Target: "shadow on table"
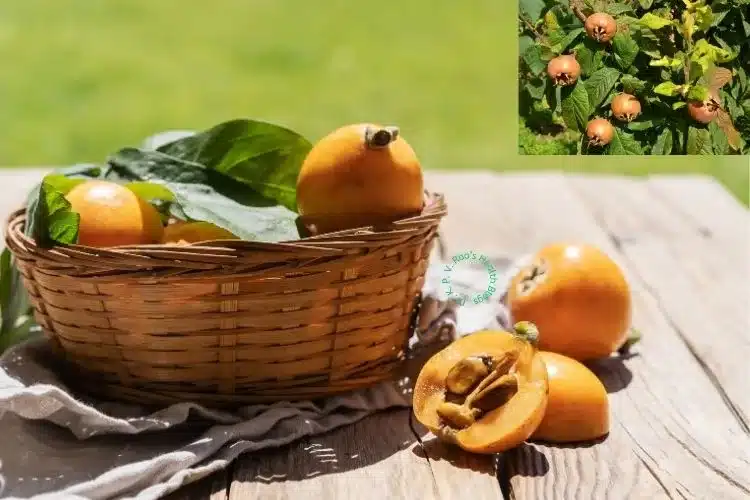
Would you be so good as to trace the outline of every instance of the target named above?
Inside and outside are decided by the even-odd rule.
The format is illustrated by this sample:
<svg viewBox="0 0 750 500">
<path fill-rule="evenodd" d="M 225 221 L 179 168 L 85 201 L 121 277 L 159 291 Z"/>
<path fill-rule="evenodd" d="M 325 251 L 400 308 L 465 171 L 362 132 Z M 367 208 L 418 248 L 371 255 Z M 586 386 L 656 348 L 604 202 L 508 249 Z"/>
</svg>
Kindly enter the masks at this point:
<svg viewBox="0 0 750 500">
<path fill-rule="evenodd" d="M 284 481 L 298 481 L 335 473 L 340 473 L 373 465 L 411 447 L 419 447 L 418 438 L 410 424 L 411 408 L 395 408 L 369 415 L 356 423 L 319 435 L 306 438 L 281 448 L 260 451 L 238 457 L 230 471 L 234 481 L 256 483 L 270 483 Z M 443 337 L 430 344 L 414 350 L 397 375 L 399 389 L 410 398 L 414 383 L 423 364 L 438 351 L 447 345 L 450 339 Z"/>
<path fill-rule="evenodd" d="M 637 354 L 618 355 L 585 363 L 597 376 L 603 383 L 608 393 L 614 393 L 624 389 L 629 385 L 633 377 L 631 370 L 626 366 L 625 362 L 631 358 L 637 356 Z"/>
</svg>

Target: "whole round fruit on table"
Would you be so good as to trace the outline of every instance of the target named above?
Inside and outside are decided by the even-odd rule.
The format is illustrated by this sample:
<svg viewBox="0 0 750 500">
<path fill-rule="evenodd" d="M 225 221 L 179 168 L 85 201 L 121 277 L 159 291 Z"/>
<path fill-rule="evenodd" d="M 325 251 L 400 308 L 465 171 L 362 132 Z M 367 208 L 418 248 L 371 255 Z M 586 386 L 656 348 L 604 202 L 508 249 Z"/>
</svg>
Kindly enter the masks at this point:
<svg viewBox="0 0 750 500">
<path fill-rule="evenodd" d="M 519 322 L 512 332 L 486 330 L 473 333 L 458 339 L 430 358 L 421 369 L 414 388 L 413 409 L 416 418 L 440 439 L 454 444 L 469 452 L 480 453 L 497 453 L 514 447 L 530 437 L 543 418 L 548 392 L 546 367 L 537 355 L 535 344 L 537 332 L 533 324 Z"/>
<path fill-rule="evenodd" d="M 112 247 L 116 246 L 159 243 L 163 233 L 162 220 L 157 210 L 126 187 L 117 183 L 99 180 L 88 180 L 72 188 L 65 197 L 71 205 L 71 209 L 80 215 L 78 244 L 93 247 Z"/>
<path fill-rule="evenodd" d="M 624 343 L 628 335 L 631 319 L 631 298 L 629 286 L 619 266 L 605 253 L 592 245 L 558 243 L 545 246 L 533 256 L 530 263 L 522 268 L 511 281 L 507 299 L 513 321 L 531 321 L 539 328 L 539 349 L 560 353 L 578 360 L 585 360 L 607 357 Z"/>
<path fill-rule="evenodd" d="M 544 362 L 547 370 L 549 388 L 548 401 L 544 417 L 531 438 L 552 442 L 564 443 L 594 440 L 602 437 L 608 433 L 610 428 L 610 411 L 607 390 L 597 376 L 588 368 L 580 362 L 557 353 L 543 351 L 538 354 Z"/>
<path fill-rule="evenodd" d="M 297 204 L 300 215 L 313 222 L 315 232 L 322 233 L 385 223 L 420 214 L 424 203 L 423 171 L 416 154 L 409 144 L 401 135 L 398 128 L 366 123 L 343 126 L 330 133 L 314 145 L 304 160 L 297 181 Z"/>
</svg>

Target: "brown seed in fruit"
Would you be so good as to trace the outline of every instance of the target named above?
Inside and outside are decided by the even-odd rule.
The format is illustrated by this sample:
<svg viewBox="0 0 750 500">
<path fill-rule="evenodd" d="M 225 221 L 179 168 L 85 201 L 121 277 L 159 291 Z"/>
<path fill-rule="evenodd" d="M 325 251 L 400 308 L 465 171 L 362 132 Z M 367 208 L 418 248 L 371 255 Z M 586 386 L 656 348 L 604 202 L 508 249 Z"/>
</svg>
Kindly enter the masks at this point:
<svg viewBox="0 0 750 500">
<path fill-rule="evenodd" d="M 580 65 L 573 55 L 561 55 L 550 60 L 547 67 L 547 71 L 548 75 L 555 85 L 562 86 L 571 85 L 577 81 L 581 71 Z"/>
<path fill-rule="evenodd" d="M 594 13 L 587 18 L 584 26 L 588 36 L 600 43 L 607 43 L 614 37 L 617 31 L 617 24 L 614 18 L 608 14 L 599 12 L 601 13 Z"/>
<path fill-rule="evenodd" d="M 471 356 L 461 360 L 451 369 L 446 378 L 446 388 L 451 392 L 458 395 L 462 395 L 467 393 L 471 389 L 482 379 L 489 374 L 488 359 L 482 356 Z"/>
<path fill-rule="evenodd" d="M 612 101 L 611 108 L 613 115 L 619 120 L 629 122 L 635 119 L 641 112 L 641 105 L 638 99 L 633 95 L 625 93 L 618 94 Z"/>
</svg>

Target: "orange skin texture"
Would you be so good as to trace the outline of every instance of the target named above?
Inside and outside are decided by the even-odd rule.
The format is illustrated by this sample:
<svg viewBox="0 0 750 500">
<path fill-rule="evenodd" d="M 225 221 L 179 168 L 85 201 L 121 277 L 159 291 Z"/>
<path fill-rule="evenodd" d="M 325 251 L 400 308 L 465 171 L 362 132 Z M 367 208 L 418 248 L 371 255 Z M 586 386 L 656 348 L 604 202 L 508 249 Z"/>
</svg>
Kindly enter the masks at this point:
<svg viewBox="0 0 750 500">
<path fill-rule="evenodd" d="M 514 321 L 532 321 L 539 330 L 539 349 L 556 352 L 581 361 L 606 357 L 621 346 L 627 337 L 631 319 L 631 298 L 629 286 L 620 268 L 612 259 L 599 249 L 590 245 L 557 243 L 541 249 L 534 257 L 531 264 L 522 269 L 512 280 L 508 295 L 508 304 Z M 545 262 L 547 270 L 542 280 L 532 284 L 529 291 L 523 293 L 523 282 L 534 266 Z"/>
<path fill-rule="evenodd" d="M 610 427 L 610 411 L 607 390 L 597 376 L 583 364 L 571 358 L 555 353 L 542 351 L 538 354 L 544 362 L 547 369 L 549 388 L 548 402 L 544 418 L 533 434 L 532 439 L 560 443 L 580 442 L 598 439 L 609 433 Z"/>
<path fill-rule="evenodd" d="M 470 426 L 457 432 L 455 444 L 466 451 L 482 454 L 498 453 L 513 448 L 528 439 L 543 419 L 548 391 L 546 369 L 533 346 L 507 332 L 484 330 L 463 337 L 455 341 L 429 359 L 421 369 L 414 388 L 413 410 L 417 420 L 439 437 L 442 423 L 436 409 L 445 399 L 445 379 L 452 367 L 460 360 L 472 355 L 499 355 L 511 349 L 520 348 L 522 353 L 516 366 L 520 381 L 519 390 L 505 405 L 486 413 Z"/>
<path fill-rule="evenodd" d="M 604 13 L 594 13 L 587 18 L 584 24 L 584 27 L 589 37 L 603 43 L 609 42 L 615 35 L 617 31 L 617 25 L 615 20 L 611 15 Z M 596 32 L 596 28 L 600 28 L 602 31 L 598 33 Z"/>
<path fill-rule="evenodd" d="M 615 117 L 619 120 L 624 121 L 630 121 L 641 114 L 641 104 L 635 96 L 625 93 L 621 93 L 614 98 L 611 104 L 611 108 Z"/>
<path fill-rule="evenodd" d="M 119 184 L 106 181 L 93 180 L 83 182 L 69 191 L 66 198 L 71 205 L 71 209 L 80 215 L 78 244 L 93 247 L 107 247 L 159 243 L 163 232 L 163 225 L 157 210 L 130 190 Z"/>
<path fill-rule="evenodd" d="M 229 231 L 208 222 L 190 222 L 178 221 L 166 227 L 164 230 L 161 242 L 165 244 L 175 243 L 180 244 L 187 244 L 207 241 L 240 239 Z"/>
<path fill-rule="evenodd" d="M 610 143 L 614 136 L 614 128 L 609 121 L 603 118 L 596 118 L 587 123 L 586 134 L 589 139 L 598 143 L 598 145 L 605 145 Z"/>
<path fill-rule="evenodd" d="M 314 222 L 319 232 L 326 232 L 372 225 L 417 215 L 421 212 L 424 201 L 423 175 L 420 163 L 413 149 L 400 135 L 383 149 L 368 148 L 365 141 L 365 131 L 368 126 L 379 130 L 380 125 L 361 123 L 342 127 L 332 132 L 315 144 L 303 162 L 297 181 L 297 204 L 299 213 Z"/>
</svg>

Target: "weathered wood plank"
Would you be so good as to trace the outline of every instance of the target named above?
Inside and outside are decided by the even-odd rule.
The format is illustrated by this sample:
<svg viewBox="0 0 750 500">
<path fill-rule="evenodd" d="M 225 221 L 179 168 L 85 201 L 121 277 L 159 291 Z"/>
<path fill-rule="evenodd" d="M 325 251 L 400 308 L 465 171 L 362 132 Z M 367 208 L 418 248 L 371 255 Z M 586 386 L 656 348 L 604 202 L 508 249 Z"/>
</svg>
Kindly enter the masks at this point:
<svg viewBox="0 0 750 500">
<path fill-rule="evenodd" d="M 687 347 L 638 271 L 632 269 L 627 257 L 619 252 L 613 242 L 618 240 L 600 227 L 564 177 L 552 175 L 505 175 L 496 179 L 482 175 L 463 174 L 460 181 L 451 174 L 442 174 L 442 179 L 432 175 L 430 180 L 445 192 L 460 184 L 467 194 L 484 190 L 492 194 L 492 200 L 485 200 L 482 210 L 504 223 L 487 228 L 501 247 L 518 253 L 530 251 L 554 239 L 581 240 L 597 244 L 622 264 L 632 286 L 634 303 L 634 324 L 644 331 L 644 339 L 638 349 L 638 355 L 626 360 L 614 358 L 597 363 L 594 368 L 609 388 L 614 428 L 605 443 L 613 440 L 613 447 L 594 446 L 598 474 L 578 474 L 588 465 L 584 463 L 585 452 L 564 448 L 534 446 L 555 468 L 539 476 L 540 458 L 529 462 L 527 447 L 508 454 L 511 490 L 519 498 L 570 498 L 560 492 L 576 492 L 572 497 L 633 498 L 652 498 L 659 489 L 671 496 L 738 498 L 747 496 L 750 473 L 746 457 L 750 455 L 746 436 L 696 359 Z M 473 211 L 460 209 L 455 195 L 448 195 L 449 210 L 456 221 L 465 219 Z M 597 476 L 613 478 L 611 483 L 597 487 Z M 454 222 L 452 236 L 460 233 L 459 223 Z M 659 227 L 652 227 L 649 232 L 658 233 Z M 491 237 L 483 236 L 489 247 Z M 623 450 L 629 443 L 630 453 Z"/>
<path fill-rule="evenodd" d="M 284 448 L 242 456 L 236 462 L 229 496 L 230 500 L 250 498 L 277 499 L 336 499 L 357 498 L 364 499 L 405 498 L 440 499 L 429 463 L 417 449 L 419 445 L 409 425 L 409 409 L 400 409 L 375 414 L 357 423 L 330 433 L 305 439 Z"/>
<path fill-rule="evenodd" d="M 748 311 L 750 304 L 750 230 L 748 212 L 725 192 L 716 192 L 717 183 L 704 177 L 676 177 L 672 186 L 667 178 L 657 178 L 658 191 L 673 194 L 668 198 L 654 195 L 654 181 L 640 181 L 617 178 L 594 178 L 580 176 L 571 179 L 571 183 L 603 227 L 619 241 L 621 251 L 642 282 L 648 286 L 684 342 L 705 368 L 710 379 L 714 381 L 744 430 L 750 433 L 750 392 L 747 388 L 750 372 L 747 362 L 750 357 L 750 317 Z M 708 226 L 703 213 L 711 209 L 711 216 L 724 225 Z M 681 187 L 687 189 L 684 197 L 677 196 Z M 692 210 L 696 203 L 706 208 L 699 211 Z"/>
</svg>

